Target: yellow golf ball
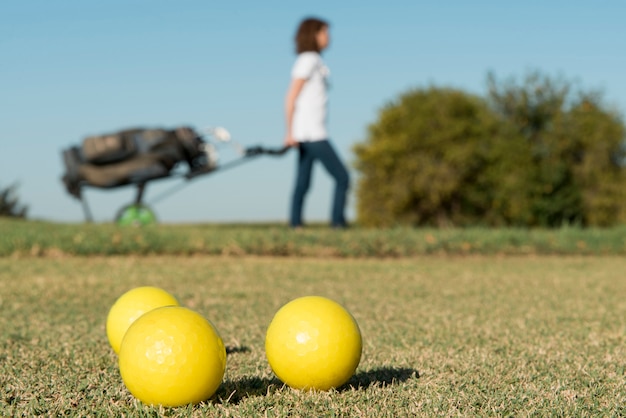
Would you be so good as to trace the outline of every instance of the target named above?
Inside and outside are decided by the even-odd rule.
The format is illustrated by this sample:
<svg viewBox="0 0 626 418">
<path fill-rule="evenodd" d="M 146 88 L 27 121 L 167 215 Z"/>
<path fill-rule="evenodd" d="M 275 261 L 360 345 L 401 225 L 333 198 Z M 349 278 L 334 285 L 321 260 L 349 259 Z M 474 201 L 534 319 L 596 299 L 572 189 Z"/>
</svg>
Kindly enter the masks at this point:
<svg viewBox="0 0 626 418">
<path fill-rule="evenodd" d="M 171 407 L 198 403 L 211 397 L 222 383 L 226 365 L 226 351 L 222 340 L 211 323 L 200 314 L 187 308 L 170 306 L 156 309 L 144 314 L 131 325 L 123 339 L 119 356 L 119 368 L 123 382 L 131 393 L 145 404 L 167 406 Z"/>
<path fill-rule="evenodd" d="M 109 311 L 106 323 L 106 330 L 108 339 L 111 346 L 116 353 L 119 353 L 122 340 L 129 326 L 137 319 L 144 314 L 156 308 L 167 306 L 179 306 L 178 301 L 170 294 L 164 290 L 156 287 L 148 286 L 134 288 L 128 291 L 118 298 Z"/>
<path fill-rule="evenodd" d="M 348 381 L 355 371 L 360 361 L 362 349 L 362 340 L 360 330 L 357 323 L 350 313 L 339 304 L 327 298 L 316 296 L 308 296 L 293 300 L 285 305 L 276 313 L 267 330 L 265 345 L 266 354 L 270 367 L 279 379 L 292 388 L 326 390 L 340 386 Z"/>
</svg>

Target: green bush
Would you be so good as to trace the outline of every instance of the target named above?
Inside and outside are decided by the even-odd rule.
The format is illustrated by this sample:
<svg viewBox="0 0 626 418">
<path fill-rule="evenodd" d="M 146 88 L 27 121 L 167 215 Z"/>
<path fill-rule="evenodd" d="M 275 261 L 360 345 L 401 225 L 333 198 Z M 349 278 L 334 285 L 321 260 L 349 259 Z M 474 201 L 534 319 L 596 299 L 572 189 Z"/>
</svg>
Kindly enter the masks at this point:
<svg viewBox="0 0 626 418">
<path fill-rule="evenodd" d="M 624 142 L 626 135 L 624 124 L 616 112 L 610 110 L 603 104 L 601 93 L 579 91 L 572 83 L 559 79 L 552 79 L 533 71 L 519 84 L 513 78 L 499 84 L 492 74 L 489 78 L 489 101 L 505 126 L 504 147 L 525 154 L 517 157 L 527 161 L 524 165 L 510 165 L 525 202 L 510 198 L 511 190 L 506 186 L 502 191 L 502 197 L 506 201 L 517 204 L 525 210 L 506 217 L 508 223 L 554 227 L 564 224 L 575 224 L 599 226 L 609 226 L 624 220 L 625 213 L 626 173 L 624 169 Z"/>
<path fill-rule="evenodd" d="M 435 87 L 424 90 L 414 90 L 405 94 L 382 110 L 378 122 L 369 126 L 369 134 L 366 143 L 356 145 L 355 152 L 357 157 L 356 166 L 362 175 L 357 188 L 357 210 L 360 223 L 377 226 L 401 225 L 444 225 L 469 223 L 484 216 L 489 209 L 486 203 L 491 200 L 491 192 L 484 175 L 491 153 L 490 141 L 498 135 L 499 123 L 483 99 L 452 89 L 439 89 Z"/>
<path fill-rule="evenodd" d="M 496 226 L 532 226 L 555 227 L 563 225 L 610 226 L 626 221 L 626 171 L 624 167 L 626 130 L 620 116 L 603 105 L 601 94 L 578 91 L 570 83 L 533 72 L 520 83 L 513 79 L 500 83 L 491 75 L 488 80 L 489 92 L 486 99 L 457 90 L 433 87 L 411 90 L 382 108 L 377 121 L 369 126 L 367 140 L 355 146 L 356 167 L 360 174 L 357 190 L 357 214 L 359 223 L 370 226 L 410 225 L 455 226 L 479 225 Z"/>
<path fill-rule="evenodd" d="M 25 206 L 20 204 L 16 192 L 17 188 L 17 184 L 14 184 L 6 188 L 0 188 L 0 217 L 6 217 L 25 218 L 27 213 L 28 208 Z"/>
</svg>

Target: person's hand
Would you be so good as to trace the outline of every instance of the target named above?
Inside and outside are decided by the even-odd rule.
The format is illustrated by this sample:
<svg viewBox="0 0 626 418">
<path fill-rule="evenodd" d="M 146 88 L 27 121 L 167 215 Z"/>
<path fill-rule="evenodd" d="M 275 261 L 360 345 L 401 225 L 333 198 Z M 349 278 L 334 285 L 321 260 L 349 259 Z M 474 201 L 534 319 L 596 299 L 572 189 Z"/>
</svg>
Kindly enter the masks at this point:
<svg viewBox="0 0 626 418">
<path fill-rule="evenodd" d="M 298 142 L 292 137 L 294 136 L 287 134 L 284 140 L 284 145 L 287 147 L 296 147 L 298 146 Z"/>
</svg>

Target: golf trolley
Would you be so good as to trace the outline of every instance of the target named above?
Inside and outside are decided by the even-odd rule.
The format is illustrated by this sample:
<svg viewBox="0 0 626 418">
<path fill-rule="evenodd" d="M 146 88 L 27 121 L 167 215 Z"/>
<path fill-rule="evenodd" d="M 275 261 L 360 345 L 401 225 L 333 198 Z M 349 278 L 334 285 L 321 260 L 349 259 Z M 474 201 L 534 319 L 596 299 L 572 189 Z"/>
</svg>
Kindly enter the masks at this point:
<svg viewBox="0 0 626 418">
<path fill-rule="evenodd" d="M 102 189 L 109 189 L 132 185 L 136 186 L 136 194 L 133 202 L 122 207 L 116 214 L 115 221 L 122 225 L 144 225 L 157 222 L 155 212 L 143 201 L 146 188 L 149 182 L 161 179 L 180 177 L 188 181 L 203 175 L 233 167 L 254 157 L 262 155 L 282 156 L 288 149 L 287 147 L 274 149 L 257 146 L 245 148 L 233 141 L 229 132 L 222 127 L 210 128 L 203 131 L 204 136 L 186 125 L 172 129 L 128 129 L 105 135 L 85 137 L 80 146 L 73 146 L 62 151 L 65 172 L 62 177 L 67 192 L 81 202 L 87 223 L 93 221 L 92 214 L 83 192 L 83 188 L 88 186 Z M 220 166 L 218 156 L 218 144 L 231 143 L 240 157 Z M 153 201 L 161 200 L 181 187 L 177 186 Z"/>
</svg>

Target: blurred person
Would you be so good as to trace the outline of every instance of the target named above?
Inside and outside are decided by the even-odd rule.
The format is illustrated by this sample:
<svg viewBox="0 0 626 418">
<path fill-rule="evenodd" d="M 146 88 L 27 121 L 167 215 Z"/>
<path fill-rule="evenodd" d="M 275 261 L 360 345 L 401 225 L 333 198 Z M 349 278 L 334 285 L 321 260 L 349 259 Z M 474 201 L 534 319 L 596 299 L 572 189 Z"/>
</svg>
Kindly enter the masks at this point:
<svg viewBox="0 0 626 418">
<path fill-rule="evenodd" d="M 295 35 L 295 43 L 297 56 L 291 72 L 291 80 L 285 100 L 286 128 L 285 145 L 298 148 L 298 161 L 295 187 L 293 192 L 290 219 L 290 226 L 297 229 L 303 226 L 302 214 L 305 197 L 310 187 L 313 165 L 315 161 L 320 161 L 330 175 L 334 178 L 335 186 L 331 215 L 331 226 L 335 228 L 345 228 L 347 224 L 345 217 L 345 209 L 350 179 L 348 172 L 330 142 L 327 127 L 327 102 L 328 80 L 330 72 L 322 59 L 321 54 L 330 44 L 329 24 L 325 21 L 315 18 L 306 18 L 300 24 Z"/>
</svg>

